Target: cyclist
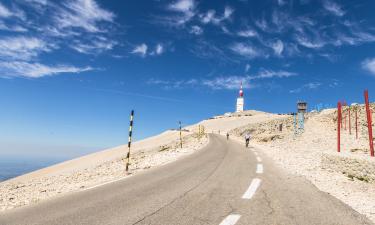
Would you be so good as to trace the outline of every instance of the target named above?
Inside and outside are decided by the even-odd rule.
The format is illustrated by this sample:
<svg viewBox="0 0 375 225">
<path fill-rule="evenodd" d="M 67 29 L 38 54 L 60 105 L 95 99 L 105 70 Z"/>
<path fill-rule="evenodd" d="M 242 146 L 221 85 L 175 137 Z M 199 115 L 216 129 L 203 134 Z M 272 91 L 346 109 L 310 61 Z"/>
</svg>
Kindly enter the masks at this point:
<svg viewBox="0 0 375 225">
<path fill-rule="evenodd" d="M 246 147 L 248 147 L 250 139 L 250 133 L 247 132 L 245 135 Z"/>
</svg>

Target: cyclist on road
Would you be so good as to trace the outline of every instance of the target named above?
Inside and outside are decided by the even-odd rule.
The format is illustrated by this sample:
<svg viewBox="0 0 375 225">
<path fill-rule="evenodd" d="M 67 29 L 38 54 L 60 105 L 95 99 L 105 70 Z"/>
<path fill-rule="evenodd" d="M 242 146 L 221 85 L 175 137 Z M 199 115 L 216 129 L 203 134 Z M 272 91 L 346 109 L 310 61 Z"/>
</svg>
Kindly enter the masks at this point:
<svg viewBox="0 0 375 225">
<path fill-rule="evenodd" d="M 250 139 L 250 133 L 247 132 L 245 135 L 246 147 L 248 147 Z"/>
</svg>

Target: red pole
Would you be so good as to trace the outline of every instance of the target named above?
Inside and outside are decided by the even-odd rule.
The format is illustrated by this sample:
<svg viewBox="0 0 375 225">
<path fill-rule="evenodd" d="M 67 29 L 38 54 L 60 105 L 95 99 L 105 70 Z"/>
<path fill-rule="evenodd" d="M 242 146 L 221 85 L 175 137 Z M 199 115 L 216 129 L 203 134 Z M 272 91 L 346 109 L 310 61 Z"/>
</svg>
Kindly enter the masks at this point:
<svg viewBox="0 0 375 225">
<path fill-rule="evenodd" d="M 342 123 L 341 116 L 342 118 L 341 111 L 341 102 L 338 102 L 337 107 L 338 108 L 337 113 L 337 152 L 340 152 L 340 131 Z"/>
<path fill-rule="evenodd" d="M 349 133 L 351 136 L 351 122 L 350 111 L 351 109 L 349 105 L 348 119 L 349 125 Z"/>
<path fill-rule="evenodd" d="M 355 125 L 356 135 L 356 139 L 358 139 L 358 119 L 357 115 L 358 107 L 356 107 L 355 114 Z"/>
<path fill-rule="evenodd" d="M 373 137 L 372 130 L 372 122 L 371 113 L 370 109 L 369 104 L 368 90 L 365 90 L 364 94 L 366 107 L 367 119 L 368 131 L 369 135 L 369 139 L 370 153 L 371 157 L 374 157 Z"/>
</svg>

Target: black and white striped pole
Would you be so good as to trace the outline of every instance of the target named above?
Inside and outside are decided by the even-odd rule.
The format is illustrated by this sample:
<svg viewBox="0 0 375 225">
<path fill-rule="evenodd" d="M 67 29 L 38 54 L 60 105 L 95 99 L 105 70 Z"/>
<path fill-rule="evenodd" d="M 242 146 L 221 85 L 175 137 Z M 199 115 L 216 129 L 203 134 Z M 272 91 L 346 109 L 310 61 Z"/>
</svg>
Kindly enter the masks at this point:
<svg viewBox="0 0 375 225">
<path fill-rule="evenodd" d="M 128 143 L 128 150 L 127 157 L 126 168 L 126 172 L 128 172 L 130 160 L 130 153 L 132 137 L 132 132 L 133 122 L 134 114 L 134 110 L 131 111 L 130 120 L 129 132 Z"/>
</svg>

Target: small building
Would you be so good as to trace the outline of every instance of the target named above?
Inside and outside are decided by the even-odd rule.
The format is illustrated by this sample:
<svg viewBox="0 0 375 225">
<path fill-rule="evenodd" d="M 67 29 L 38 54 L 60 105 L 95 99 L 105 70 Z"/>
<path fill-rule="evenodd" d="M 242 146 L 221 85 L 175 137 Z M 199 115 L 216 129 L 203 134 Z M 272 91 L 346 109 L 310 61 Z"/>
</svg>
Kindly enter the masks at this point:
<svg viewBox="0 0 375 225">
<path fill-rule="evenodd" d="M 297 112 L 300 113 L 306 113 L 307 111 L 307 102 L 303 101 L 298 101 L 297 104 Z"/>
</svg>

